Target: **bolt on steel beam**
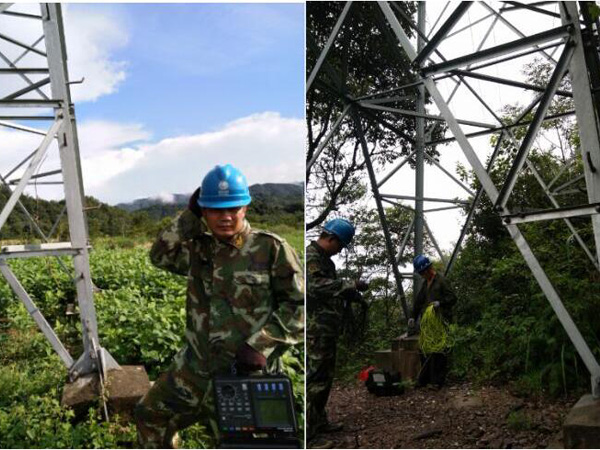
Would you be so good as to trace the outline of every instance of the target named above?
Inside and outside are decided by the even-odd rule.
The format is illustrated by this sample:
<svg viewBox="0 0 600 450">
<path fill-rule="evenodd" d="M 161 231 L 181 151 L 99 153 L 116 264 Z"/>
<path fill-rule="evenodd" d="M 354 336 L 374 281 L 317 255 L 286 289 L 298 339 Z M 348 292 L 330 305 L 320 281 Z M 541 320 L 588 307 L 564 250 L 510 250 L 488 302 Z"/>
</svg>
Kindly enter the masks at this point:
<svg viewBox="0 0 600 450">
<path fill-rule="evenodd" d="M 600 203 L 595 204 L 590 204 L 566 207 L 537 211 L 514 213 L 507 215 L 503 215 L 501 216 L 505 224 L 515 224 L 567 218 L 591 216 L 600 214 Z"/>
</svg>

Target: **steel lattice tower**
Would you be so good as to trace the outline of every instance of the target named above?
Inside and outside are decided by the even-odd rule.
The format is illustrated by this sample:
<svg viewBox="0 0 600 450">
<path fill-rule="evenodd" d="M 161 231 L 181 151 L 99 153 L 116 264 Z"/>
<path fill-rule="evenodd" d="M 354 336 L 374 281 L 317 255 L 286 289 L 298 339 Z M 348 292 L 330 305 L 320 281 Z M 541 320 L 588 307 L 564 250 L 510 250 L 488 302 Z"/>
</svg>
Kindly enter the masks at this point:
<svg viewBox="0 0 600 450">
<path fill-rule="evenodd" d="M 6 3 L 0 5 L 0 16 L 4 23 L 0 33 L 0 74 L 4 91 L 0 100 L 0 126 L 28 136 L 37 136 L 39 142 L 34 150 L 11 169 L 4 172 L 0 181 L 11 195 L 0 213 L 0 231 L 16 207 L 23 211 L 42 243 L 3 246 L 0 253 L 0 270 L 67 368 L 72 379 L 99 369 L 104 376 L 108 369 L 119 367 L 109 353 L 100 346 L 93 297 L 93 286 L 89 264 L 89 245 L 84 207 L 84 195 L 74 108 L 71 99 L 64 31 L 60 4 L 41 4 L 40 15 L 20 12 L 18 8 Z M 68 272 L 75 286 L 82 328 L 83 353 L 75 360 L 69 353 L 10 268 L 9 260 L 17 258 L 52 257 L 72 256 L 74 274 L 59 260 L 62 268 Z M 42 230 L 20 199 L 27 186 L 64 185 L 65 207 L 50 230 Z M 67 215 L 70 240 L 66 242 L 51 242 L 63 214 Z M 40 171 L 45 158 L 51 151 L 58 151 L 60 167 L 45 171 Z M 39 36 L 34 42 L 24 42 L 21 30 L 25 26 L 39 29 Z M 50 125 L 45 129 L 30 127 L 30 123 Z"/>
<path fill-rule="evenodd" d="M 385 239 L 388 262 L 392 269 L 405 316 L 408 312 L 402 282 L 407 277 L 399 271 L 397 254 L 401 255 L 408 239 L 405 235 L 401 249 L 394 249 L 382 202 L 400 205 L 415 212 L 408 234 L 414 231 L 416 252 L 421 253 L 424 232 L 430 237 L 448 271 L 452 268 L 470 224 L 475 210 L 483 195 L 488 197 L 591 375 L 591 390 L 595 398 L 600 397 L 600 366 L 519 228 L 520 224 L 538 221 L 563 220 L 593 266 L 599 269 L 600 253 L 600 75 L 598 57 L 598 21 L 588 17 L 588 2 L 539 2 L 526 4 L 517 2 L 448 2 L 439 15 L 426 21 L 425 2 L 419 2 L 417 23 L 407 16 L 397 2 L 380 2 L 371 4 L 384 15 L 386 31 L 394 33 L 390 48 L 406 55 L 417 75 L 414 83 L 389 91 L 353 98 L 351 92 L 339 97 L 345 106 L 308 163 L 307 172 L 345 120 L 353 122 L 365 161 L 372 191 Z M 579 126 L 583 167 L 588 203 L 581 205 L 561 205 L 551 187 L 558 180 L 544 181 L 528 157 L 533 143 L 545 122 L 557 118 L 548 113 L 552 100 L 558 96 L 573 98 L 575 110 L 562 114 L 574 116 Z M 427 158 L 470 194 L 468 213 L 451 257 L 446 260 L 427 224 L 424 214 L 445 208 L 424 209 L 423 202 L 442 202 L 463 205 L 463 200 L 426 197 L 423 162 Z M 377 180 L 360 119 L 373 110 L 385 111 L 403 117 L 412 117 L 417 121 L 416 137 L 412 152 L 381 179 Z M 504 87 L 517 87 L 538 93 L 515 123 L 505 123 L 473 85 L 473 80 L 480 80 Z M 552 64 L 552 74 L 547 85 L 543 87 L 484 73 L 479 70 L 494 65 L 500 67 L 517 58 L 535 54 Z M 473 192 L 424 151 L 426 146 L 454 141 L 458 145 L 481 186 L 477 192 Z M 552 208 L 523 212 L 510 210 L 507 205 L 519 176 L 526 169 L 532 173 L 542 188 Z M 455 48 L 451 57 L 445 57 L 443 48 L 444 40 L 477 25 L 466 19 L 468 11 L 478 8 L 486 13 L 477 23 L 486 23 L 487 31 L 474 52 Z M 459 86 L 465 86 L 496 123 L 457 118 L 449 104 Z M 315 87 L 315 81 L 324 67 L 330 75 L 336 69 L 328 64 L 327 57 L 353 8 L 352 2 L 347 2 L 307 79 L 307 92 Z M 410 160 L 415 162 L 415 195 L 382 194 L 379 188 Z M 489 174 L 503 141 L 517 149 L 508 174 L 502 185 L 496 185 Z M 550 17 L 559 24 L 528 35 L 510 21 L 510 13 L 524 14 L 532 24 L 541 17 Z M 588 216 L 592 222 L 595 250 L 588 247 L 569 219 Z M 416 109 L 412 111 L 390 107 L 401 92 L 419 86 Z M 475 151 L 472 139 L 495 134 L 497 144 L 488 155 Z M 492 31 L 499 23 L 514 35 L 510 41 L 497 45 L 486 42 Z M 434 142 L 424 123 L 445 123 L 451 135 Z M 448 98 L 443 95 L 439 85 L 448 79 L 454 80 L 456 87 Z M 424 107 L 424 90 L 428 94 L 440 115 L 427 113 Z M 417 34 L 416 46 L 401 25 L 400 18 Z M 568 73 L 573 91 L 567 92 L 560 89 L 561 82 Z M 524 137 L 517 140 L 513 130 L 523 126 L 527 127 Z M 425 22 L 433 24 L 430 33 L 425 32 Z M 534 116 L 529 122 L 523 119 L 529 112 Z M 401 200 L 413 202 L 413 206 L 402 205 Z M 486 156 L 490 159 L 487 168 L 482 162 Z"/>
</svg>

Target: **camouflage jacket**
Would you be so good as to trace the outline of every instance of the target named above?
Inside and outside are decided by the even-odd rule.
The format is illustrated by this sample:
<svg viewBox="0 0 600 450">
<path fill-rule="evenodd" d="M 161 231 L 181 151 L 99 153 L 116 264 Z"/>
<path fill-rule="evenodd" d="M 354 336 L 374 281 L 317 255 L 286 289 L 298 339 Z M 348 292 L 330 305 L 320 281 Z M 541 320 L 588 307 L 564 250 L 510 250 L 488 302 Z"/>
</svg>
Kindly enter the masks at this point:
<svg viewBox="0 0 600 450">
<path fill-rule="evenodd" d="M 314 240 L 306 249 L 307 285 L 308 334 L 316 333 L 320 335 L 336 335 L 340 327 L 343 314 L 344 300 L 345 294 L 355 289 L 354 282 L 338 279 L 334 262 Z"/>
<path fill-rule="evenodd" d="M 268 358 L 280 356 L 289 345 L 294 345 L 302 339 L 304 324 L 304 295 L 302 266 L 295 251 L 286 241 L 276 235 L 267 232 L 253 230 L 246 221 L 242 231 L 229 242 L 220 241 L 211 234 L 207 225 L 187 209 L 175 219 L 172 224 L 160 233 L 150 252 L 151 261 L 156 266 L 187 277 L 188 282 L 186 304 L 185 358 L 195 357 L 206 362 L 210 372 L 222 371 L 229 368 L 239 346 L 245 342 Z"/>
<path fill-rule="evenodd" d="M 452 309 L 457 300 L 456 295 L 450 284 L 443 275 L 436 273 L 431 285 L 427 286 L 426 280 L 423 280 L 422 286 L 417 295 L 411 317 L 416 320 L 420 318 L 428 304 L 437 301 L 440 303 L 440 310 L 444 321 L 451 322 L 452 318 Z"/>
</svg>

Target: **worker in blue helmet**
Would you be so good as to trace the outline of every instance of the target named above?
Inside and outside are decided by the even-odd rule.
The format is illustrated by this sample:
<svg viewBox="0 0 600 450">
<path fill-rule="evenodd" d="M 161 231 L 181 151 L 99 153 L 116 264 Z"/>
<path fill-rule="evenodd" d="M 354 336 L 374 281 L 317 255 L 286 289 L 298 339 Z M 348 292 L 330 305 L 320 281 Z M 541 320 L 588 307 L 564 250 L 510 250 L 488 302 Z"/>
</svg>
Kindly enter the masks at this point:
<svg viewBox="0 0 600 450">
<path fill-rule="evenodd" d="M 342 218 L 337 218 L 331 220 L 327 222 L 323 228 L 323 232 L 327 233 L 327 237 L 335 237 L 341 246 L 340 250 L 345 247 L 349 246 L 355 234 L 355 229 L 353 225 L 347 220 Z M 334 254 L 339 252 L 337 250 Z"/>
<path fill-rule="evenodd" d="M 436 271 L 430 259 L 424 255 L 417 255 L 413 261 L 414 270 L 424 280 L 417 295 L 408 325 L 410 333 L 414 333 L 419 327 L 421 317 L 429 305 L 433 305 L 437 314 L 440 314 L 445 323 L 450 323 L 452 319 L 452 310 L 457 300 L 456 295 L 451 285 L 444 276 Z M 432 382 L 440 386 L 444 384 L 447 372 L 447 355 L 443 353 L 433 353 L 428 355 L 421 355 L 422 367 L 419 376 L 419 385 L 425 385 Z"/>
<path fill-rule="evenodd" d="M 303 340 L 304 318 L 304 289 L 303 268 L 294 249 L 282 238 L 272 233 L 251 228 L 245 217 L 251 199 L 247 181 L 243 174 L 230 164 L 216 166 L 205 176 L 201 186 L 191 197 L 187 208 L 160 234 L 150 250 L 150 259 L 156 267 L 187 277 L 186 319 L 184 346 L 174 359 L 168 371 L 160 376 L 135 408 L 139 447 L 148 448 L 173 448 L 177 430 L 200 421 L 218 437 L 211 379 L 217 374 L 230 374 L 233 366 L 240 375 L 261 371 L 273 371 L 280 366 L 279 358 L 289 347 Z"/>
<path fill-rule="evenodd" d="M 355 229 L 351 222 L 340 217 L 329 221 L 325 224 L 318 239 L 310 243 L 306 250 L 307 282 L 307 394 L 307 432 L 309 448 L 331 448 L 335 445 L 325 434 L 341 430 L 341 424 L 329 422 L 326 412 L 326 406 L 332 385 L 335 372 L 336 347 L 342 321 L 345 303 L 353 298 L 360 297 L 359 291 L 366 291 L 370 285 L 364 280 L 346 280 L 338 278 L 335 265 L 331 258 L 350 245 L 355 235 Z"/>
</svg>

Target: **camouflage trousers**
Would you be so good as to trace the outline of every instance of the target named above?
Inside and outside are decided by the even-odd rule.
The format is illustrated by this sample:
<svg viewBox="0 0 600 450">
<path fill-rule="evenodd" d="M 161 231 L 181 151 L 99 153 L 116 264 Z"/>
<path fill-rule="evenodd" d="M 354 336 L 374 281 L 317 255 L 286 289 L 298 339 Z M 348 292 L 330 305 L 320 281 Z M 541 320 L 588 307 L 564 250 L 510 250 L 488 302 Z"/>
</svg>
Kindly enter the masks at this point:
<svg viewBox="0 0 600 450">
<path fill-rule="evenodd" d="M 337 338 L 332 336 L 311 336 L 310 333 L 307 337 L 307 401 L 307 439 L 310 440 L 315 437 L 318 432 L 319 428 L 328 423 L 326 411 L 326 407 L 332 386 L 335 372 L 336 354 L 336 344 Z"/>
<path fill-rule="evenodd" d="M 161 375 L 143 398 L 139 402 L 135 410 L 135 418 L 137 427 L 138 445 L 142 448 L 174 448 L 173 439 L 177 431 L 181 430 L 198 422 L 204 423 L 217 438 L 217 431 L 212 381 L 206 370 L 199 361 L 192 358 L 186 357 L 184 349 L 176 357 L 168 372 Z"/>
</svg>

